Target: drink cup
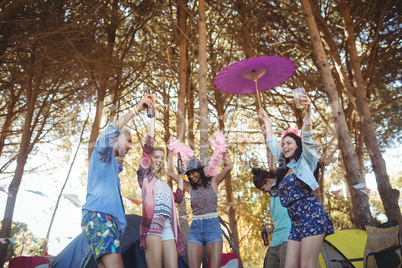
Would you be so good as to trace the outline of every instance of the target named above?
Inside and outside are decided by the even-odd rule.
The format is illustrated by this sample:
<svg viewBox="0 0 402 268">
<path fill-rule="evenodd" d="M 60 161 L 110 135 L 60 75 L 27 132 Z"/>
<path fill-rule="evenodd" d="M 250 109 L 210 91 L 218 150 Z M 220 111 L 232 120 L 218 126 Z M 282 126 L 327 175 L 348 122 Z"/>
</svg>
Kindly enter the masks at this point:
<svg viewBox="0 0 402 268">
<path fill-rule="evenodd" d="M 301 98 L 300 97 L 303 91 L 304 92 L 305 92 L 304 88 L 300 87 L 298 88 L 297 88 L 293 90 L 293 94 L 295 105 L 297 109 L 303 109 L 304 107 L 301 102 Z"/>
</svg>

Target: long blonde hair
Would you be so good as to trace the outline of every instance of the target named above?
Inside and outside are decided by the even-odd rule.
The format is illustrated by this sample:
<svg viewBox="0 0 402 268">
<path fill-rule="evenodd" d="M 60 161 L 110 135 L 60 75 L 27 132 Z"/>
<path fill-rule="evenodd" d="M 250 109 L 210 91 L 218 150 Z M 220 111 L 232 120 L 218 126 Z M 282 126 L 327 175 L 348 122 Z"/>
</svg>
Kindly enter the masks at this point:
<svg viewBox="0 0 402 268">
<path fill-rule="evenodd" d="M 156 178 L 160 179 L 164 176 L 166 172 L 165 171 L 165 163 L 163 162 L 162 166 L 157 170 L 155 170 L 155 168 L 151 161 L 151 166 L 153 174 Z M 153 148 L 153 152 L 158 151 L 162 151 L 164 154 L 165 156 L 165 150 L 161 147 L 158 146 Z"/>
</svg>

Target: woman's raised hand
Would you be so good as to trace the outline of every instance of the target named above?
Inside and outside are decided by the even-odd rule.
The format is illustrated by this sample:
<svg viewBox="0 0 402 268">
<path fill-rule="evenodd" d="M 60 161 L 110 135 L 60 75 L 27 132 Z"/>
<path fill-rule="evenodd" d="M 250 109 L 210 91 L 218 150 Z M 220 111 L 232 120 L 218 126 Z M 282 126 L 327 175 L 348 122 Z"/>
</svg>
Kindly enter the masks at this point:
<svg viewBox="0 0 402 268">
<path fill-rule="evenodd" d="M 310 110 L 311 106 L 311 101 L 306 92 L 305 91 L 301 92 L 300 97 L 299 96 L 301 104 L 303 105 L 305 110 L 307 111 Z"/>
<path fill-rule="evenodd" d="M 268 136 L 272 135 L 273 133 L 272 126 L 272 122 L 267 113 L 263 108 L 260 108 L 258 114 L 260 118 L 264 121 L 264 125 L 261 126 L 261 131 Z"/>
</svg>

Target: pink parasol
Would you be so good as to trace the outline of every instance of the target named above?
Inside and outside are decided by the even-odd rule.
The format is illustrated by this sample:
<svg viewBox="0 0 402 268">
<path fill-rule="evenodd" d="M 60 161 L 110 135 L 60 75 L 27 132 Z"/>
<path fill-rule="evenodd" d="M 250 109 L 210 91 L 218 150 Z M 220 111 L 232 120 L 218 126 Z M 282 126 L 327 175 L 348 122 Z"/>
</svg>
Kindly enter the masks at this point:
<svg viewBox="0 0 402 268">
<path fill-rule="evenodd" d="M 225 68 L 215 77 L 214 82 L 217 89 L 223 92 L 234 94 L 246 94 L 257 93 L 258 101 L 261 108 L 261 104 L 259 96 L 259 92 L 267 90 L 283 83 L 289 79 L 293 74 L 295 70 L 295 65 L 292 60 L 278 56 L 261 56 L 259 57 L 250 58 L 235 63 Z"/>
</svg>

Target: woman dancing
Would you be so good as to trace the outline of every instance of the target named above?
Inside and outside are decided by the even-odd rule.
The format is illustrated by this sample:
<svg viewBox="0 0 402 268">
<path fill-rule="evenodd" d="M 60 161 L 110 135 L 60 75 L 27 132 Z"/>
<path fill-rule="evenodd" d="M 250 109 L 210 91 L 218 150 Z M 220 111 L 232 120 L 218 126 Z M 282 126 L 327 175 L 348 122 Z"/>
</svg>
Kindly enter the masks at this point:
<svg viewBox="0 0 402 268">
<path fill-rule="evenodd" d="M 216 268 L 220 267 L 223 246 L 222 233 L 218 217 L 217 208 L 218 197 L 217 196 L 218 187 L 225 177 L 232 170 L 232 163 L 229 157 L 228 153 L 224 153 L 223 159 L 226 164 L 222 171 L 218 174 L 212 177 L 207 177 L 204 172 L 204 168 L 199 159 L 194 158 L 189 160 L 186 165 L 186 171 L 189 181 L 184 181 L 184 190 L 191 194 L 191 204 L 193 216 L 188 237 L 188 256 L 190 268 L 200 268 L 204 252 L 204 246 L 206 246 L 208 262 L 210 268 Z M 177 182 L 182 178 L 175 174 L 172 163 L 173 152 L 170 152 L 168 162 L 168 175 Z"/>
<path fill-rule="evenodd" d="M 184 195 L 182 178 L 177 178 L 178 188 L 174 194 L 171 189 L 162 179 L 165 172 L 164 166 L 165 152 L 162 147 L 154 147 L 155 121 L 155 117 L 150 119 L 150 125 L 143 151 L 142 159 L 137 173 L 138 177 L 138 181 L 142 191 L 142 219 L 140 227 L 140 245 L 145 251 L 147 266 L 154 268 L 162 268 L 162 261 L 165 268 L 178 268 L 178 257 L 185 256 L 184 246 L 181 237 L 178 225 L 177 213 L 174 202 L 181 203 Z"/>
<path fill-rule="evenodd" d="M 259 113 L 260 117 L 264 120 L 267 139 L 267 143 L 278 164 L 277 177 L 270 190 L 274 196 L 279 194 L 281 205 L 287 208 L 289 216 L 291 220 L 291 228 L 287 248 L 285 267 L 291 268 L 298 267 L 316 267 L 320 250 L 325 235 L 334 233 L 333 224 L 327 213 L 320 202 L 316 197 L 313 191 L 319 187 L 317 182 L 318 174 L 317 166 L 319 157 L 317 155 L 312 137 L 311 116 L 311 103 L 305 91 L 300 98 L 305 108 L 305 114 L 302 131 L 290 128 L 282 134 L 280 148 L 273 132 L 272 123 L 267 113 L 261 108 Z"/>
</svg>

